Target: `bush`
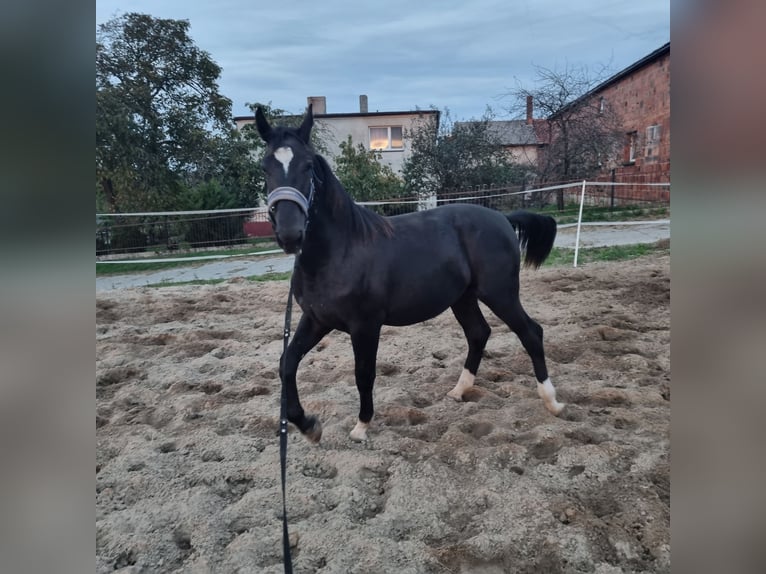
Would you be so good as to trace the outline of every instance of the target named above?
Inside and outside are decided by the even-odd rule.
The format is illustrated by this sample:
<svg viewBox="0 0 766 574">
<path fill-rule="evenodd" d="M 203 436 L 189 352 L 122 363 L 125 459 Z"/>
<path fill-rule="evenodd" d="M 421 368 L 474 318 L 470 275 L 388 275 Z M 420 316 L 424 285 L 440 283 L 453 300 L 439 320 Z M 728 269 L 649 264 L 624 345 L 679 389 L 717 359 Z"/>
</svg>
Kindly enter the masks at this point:
<svg viewBox="0 0 766 574">
<path fill-rule="evenodd" d="M 96 243 L 97 251 L 97 255 L 101 255 L 109 253 L 119 254 L 120 253 L 131 253 L 144 251 L 148 244 L 148 240 L 147 236 L 143 231 L 140 225 L 130 225 L 117 221 L 114 226 L 106 226 L 98 233 Z"/>
</svg>

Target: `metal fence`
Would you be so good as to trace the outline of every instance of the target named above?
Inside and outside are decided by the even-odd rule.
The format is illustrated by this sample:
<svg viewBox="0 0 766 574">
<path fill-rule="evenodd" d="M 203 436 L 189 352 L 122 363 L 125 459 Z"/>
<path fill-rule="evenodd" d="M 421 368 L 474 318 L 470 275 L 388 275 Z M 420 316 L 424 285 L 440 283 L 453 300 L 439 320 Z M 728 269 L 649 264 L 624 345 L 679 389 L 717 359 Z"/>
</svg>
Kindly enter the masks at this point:
<svg viewBox="0 0 766 574">
<path fill-rule="evenodd" d="M 262 209 L 251 208 L 207 211 L 152 212 L 117 214 L 96 214 L 96 254 L 98 258 L 108 259 L 117 256 L 129 258 L 141 258 L 159 254 L 203 249 L 212 250 L 247 244 L 249 240 L 245 224 L 258 217 Z"/>
<path fill-rule="evenodd" d="M 565 183 L 527 190 L 510 186 L 483 186 L 479 188 L 445 191 L 434 196 L 358 203 L 383 215 L 391 216 L 453 203 L 471 203 L 502 211 L 525 209 L 549 213 L 561 224 L 583 221 L 615 221 L 629 219 L 660 219 L 669 217 L 670 183 L 581 182 Z M 154 212 L 115 214 L 96 214 L 96 249 L 97 261 L 148 259 L 152 258 L 225 249 L 244 249 L 273 239 L 265 207 L 204 211 Z"/>
</svg>

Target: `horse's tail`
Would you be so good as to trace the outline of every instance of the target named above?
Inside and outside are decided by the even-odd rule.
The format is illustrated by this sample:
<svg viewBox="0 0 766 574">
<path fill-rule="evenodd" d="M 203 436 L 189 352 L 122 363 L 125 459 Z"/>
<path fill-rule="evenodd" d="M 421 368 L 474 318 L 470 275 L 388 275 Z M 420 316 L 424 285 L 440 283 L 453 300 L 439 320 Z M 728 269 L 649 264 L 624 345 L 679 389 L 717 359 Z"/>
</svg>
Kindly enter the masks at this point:
<svg viewBox="0 0 766 574">
<path fill-rule="evenodd" d="M 525 266 L 530 266 L 537 268 L 543 263 L 550 253 L 553 246 L 557 231 L 557 223 L 551 216 L 541 215 L 525 211 L 515 211 L 505 215 L 518 234 L 520 249 L 525 252 L 524 261 Z"/>
</svg>

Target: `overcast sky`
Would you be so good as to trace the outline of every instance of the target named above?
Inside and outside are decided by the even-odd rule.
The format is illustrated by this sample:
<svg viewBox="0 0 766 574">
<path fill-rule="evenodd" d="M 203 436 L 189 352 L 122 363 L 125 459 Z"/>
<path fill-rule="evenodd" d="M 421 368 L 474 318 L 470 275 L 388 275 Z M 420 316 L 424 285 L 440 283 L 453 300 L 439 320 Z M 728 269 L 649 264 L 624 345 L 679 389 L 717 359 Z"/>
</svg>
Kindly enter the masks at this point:
<svg viewBox="0 0 766 574">
<path fill-rule="evenodd" d="M 305 109 L 307 96 L 327 96 L 327 113 L 359 112 L 359 94 L 367 94 L 370 111 L 403 111 L 434 106 L 442 110 L 448 107 L 454 120 L 480 117 L 488 104 L 503 118 L 510 118 L 506 110 L 514 102 L 503 95 L 516 88 L 516 78 L 527 88 L 535 87 L 535 65 L 553 69 L 569 65 L 584 65 L 594 70 L 606 64 L 613 73 L 625 68 L 670 40 L 670 0 L 579 0 L 575 2 L 559 0 L 405 0 L 372 1 L 324 0 L 307 1 L 219 0 L 207 2 L 188 0 L 96 0 L 96 24 L 128 12 L 146 13 L 156 17 L 189 20 L 191 36 L 223 69 L 219 82 L 220 92 L 233 101 L 233 115 L 249 115 L 246 103 L 265 102 L 297 114 Z"/>
</svg>

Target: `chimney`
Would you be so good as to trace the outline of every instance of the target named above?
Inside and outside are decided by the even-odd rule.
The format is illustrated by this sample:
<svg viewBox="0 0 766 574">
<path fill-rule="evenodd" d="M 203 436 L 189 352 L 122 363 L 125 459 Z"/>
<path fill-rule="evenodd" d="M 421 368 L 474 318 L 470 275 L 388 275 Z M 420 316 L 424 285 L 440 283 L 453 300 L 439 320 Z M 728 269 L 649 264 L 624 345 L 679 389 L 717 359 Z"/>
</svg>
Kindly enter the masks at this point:
<svg viewBox="0 0 766 574">
<path fill-rule="evenodd" d="M 326 96 L 308 96 L 307 99 L 307 104 L 313 104 L 312 111 L 313 115 L 322 115 L 326 114 Z"/>
<path fill-rule="evenodd" d="M 368 99 L 367 95 L 360 95 L 359 98 L 359 107 L 360 113 L 368 113 Z"/>
<path fill-rule="evenodd" d="M 533 98 L 530 94 L 526 98 L 526 125 L 533 125 Z"/>
</svg>

